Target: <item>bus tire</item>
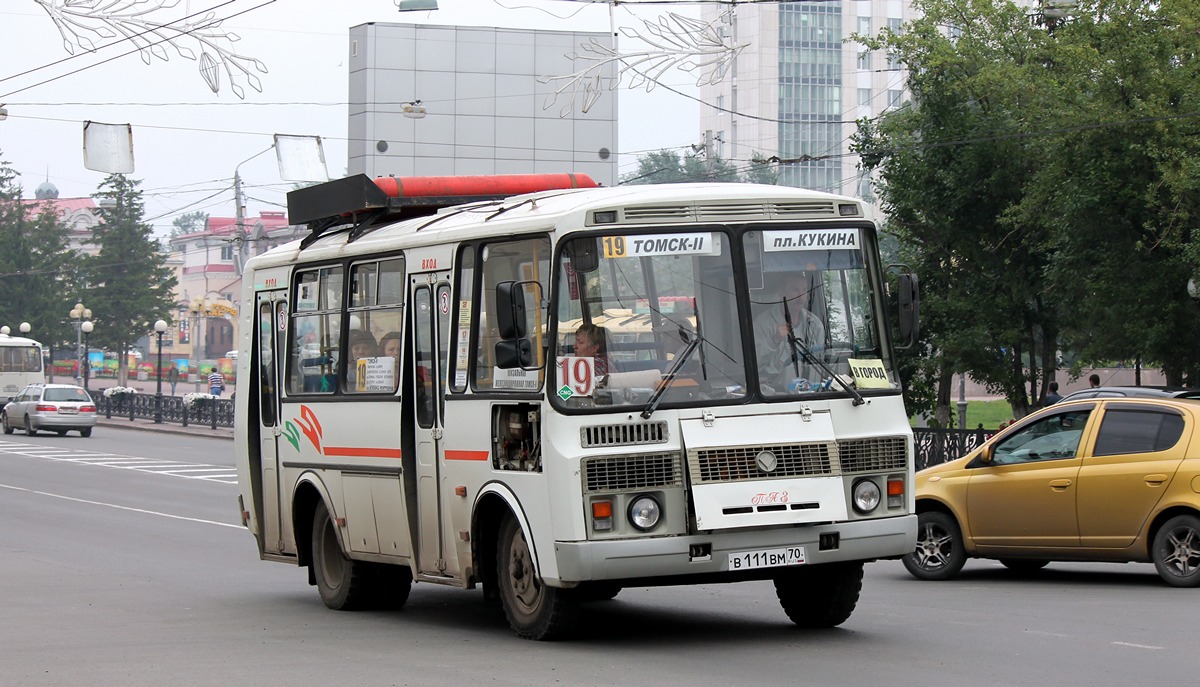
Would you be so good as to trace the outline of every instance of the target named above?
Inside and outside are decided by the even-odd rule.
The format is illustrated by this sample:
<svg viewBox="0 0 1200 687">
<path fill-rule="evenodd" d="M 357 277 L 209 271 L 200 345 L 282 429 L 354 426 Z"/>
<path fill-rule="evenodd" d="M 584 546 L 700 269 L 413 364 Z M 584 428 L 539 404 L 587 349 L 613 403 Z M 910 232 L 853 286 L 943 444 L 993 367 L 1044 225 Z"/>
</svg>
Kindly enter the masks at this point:
<svg viewBox="0 0 1200 687">
<path fill-rule="evenodd" d="M 531 552 L 524 534 L 517 520 L 510 516 L 501 524 L 497 560 L 497 580 L 503 608 L 512 630 L 522 638 L 536 640 L 554 640 L 566 636 L 573 626 L 577 608 L 568 590 L 546 586 L 536 573 Z"/>
<path fill-rule="evenodd" d="M 315 509 L 312 531 L 312 570 L 321 599 L 328 608 L 335 610 L 355 610 L 362 608 L 368 594 L 370 572 L 367 565 L 347 558 L 341 549 L 334 523 L 325 504 L 322 500 Z"/>
<path fill-rule="evenodd" d="M 779 602 L 790 620 L 798 626 L 810 629 L 822 629 L 835 627 L 846 621 L 855 609 L 861 591 L 863 576 L 863 563 L 859 561 L 803 566 L 783 572 L 773 580 Z"/>
</svg>

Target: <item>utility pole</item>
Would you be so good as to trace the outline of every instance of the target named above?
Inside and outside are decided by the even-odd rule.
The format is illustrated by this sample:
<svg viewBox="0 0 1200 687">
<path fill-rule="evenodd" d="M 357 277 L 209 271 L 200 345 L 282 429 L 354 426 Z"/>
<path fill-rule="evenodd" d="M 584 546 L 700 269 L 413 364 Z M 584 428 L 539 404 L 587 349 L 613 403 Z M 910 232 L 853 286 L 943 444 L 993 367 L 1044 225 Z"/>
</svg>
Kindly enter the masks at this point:
<svg viewBox="0 0 1200 687">
<path fill-rule="evenodd" d="M 234 262 L 236 271 L 240 276 L 245 260 L 244 251 L 246 246 L 245 221 L 245 210 L 241 186 L 240 173 L 235 169 L 234 183 L 235 199 L 236 232 L 234 240 L 236 257 Z"/>
<path fill-rule="evenodd" d="M 709 129 L 705 131 L 704 147 L 706 162 L 706 178 L 711 181 L 713 177 L 714 156 L 713 135 L 713 131 Z"/>
</svg>

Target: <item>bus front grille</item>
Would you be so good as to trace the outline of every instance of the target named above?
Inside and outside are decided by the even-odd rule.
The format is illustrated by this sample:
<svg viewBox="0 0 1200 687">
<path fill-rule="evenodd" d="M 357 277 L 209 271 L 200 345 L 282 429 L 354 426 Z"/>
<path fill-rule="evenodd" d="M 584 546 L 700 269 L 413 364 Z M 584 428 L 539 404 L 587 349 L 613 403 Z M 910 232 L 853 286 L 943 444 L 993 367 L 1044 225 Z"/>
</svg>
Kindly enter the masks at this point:
<svg viewBox="0 0 1200 687">
<path fill-rule="evenodd" d="M 627 457 L 607 457 L 589 458 L 584 460 L 585 492 L 599 492 L 622 491 L 682 486 L 682 473 L 680 456 L 675 453 L 642 455 Z"/>
<path fill-rule="evenodd" d="M 831 444 L 821 443 L 805 444 L 708 448 L 688 452 L 692 480 L 697 483 L 706 483 L 799 477 L 828 476 L 837 474 Z M 758 455 L 768 451 L 773 458 L 760 461 L 772 468 L 768 472 L 760 468 Z"/>
<path fill-rule="evenodd" d="M 640 445 L 666 443 L 668 439 L 667 425 L 666 421 L 587 426 L 581 428 L 581 447 L 586 448 Z"/>
<path fill-rule="evenodd" d="M 866 439 L 838 441 L 839 461 L 844 474 L 899 470 L 904 470 L 907 466 L 907 443 L 904 437 L 879 437 Z"/>
</svg>

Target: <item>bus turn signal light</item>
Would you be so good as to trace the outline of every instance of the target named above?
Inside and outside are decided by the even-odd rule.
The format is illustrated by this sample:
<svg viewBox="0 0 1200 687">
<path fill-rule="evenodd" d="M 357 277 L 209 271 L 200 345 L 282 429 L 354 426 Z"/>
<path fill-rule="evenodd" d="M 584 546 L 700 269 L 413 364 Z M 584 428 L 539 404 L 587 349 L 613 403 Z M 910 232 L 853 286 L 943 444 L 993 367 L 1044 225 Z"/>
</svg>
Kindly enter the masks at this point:
<svg viewBox="0 0 1200 687">
<path fill-rule="evenodd" d="M 611 501 L 593 501 L 591 504 L 593 525 L 593 529 L 597 531 L 607 531 L 613 529 L 613 522 L 612 518 L 613 510 Z"/>
<path fill-rule="evenodd" d="M 905 491 L 904 480 L 898 477 L 893 478 L 889 478 L 887 484 L 887 502 L 888 508 L 900 508 L 903 504 Z"/>
</svg>

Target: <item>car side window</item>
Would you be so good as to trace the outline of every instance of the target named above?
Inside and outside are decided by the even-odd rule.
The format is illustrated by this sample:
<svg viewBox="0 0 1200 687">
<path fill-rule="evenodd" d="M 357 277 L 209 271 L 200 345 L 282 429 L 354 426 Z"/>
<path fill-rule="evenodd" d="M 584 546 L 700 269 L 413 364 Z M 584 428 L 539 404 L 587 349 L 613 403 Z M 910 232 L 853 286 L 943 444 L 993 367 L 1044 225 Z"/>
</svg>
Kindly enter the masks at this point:
<svg viewBox="0 0 1200 687">
<path fill-rule="evenodd" d="M 1183 418 L 1176 413 L 1155 410 L 1111 409 L 1105 413 L 1097 436 L 1094 455 L 1098 456 L 1155 452 L 1169 449 L 1177 443 L 1182 435 L 1184 426 Z"/>
<path fill-rule="evenodd" d="M 1040 461 L 1069 459 L 1075 457 L 1081 437 L 1091 411 L 1087 409 L 1054 414 L 1043 418 L 1025 427 L 996 445 L 993 454 L 993 463 L 998 465 L 1017 464 Z"/>
</svg>

